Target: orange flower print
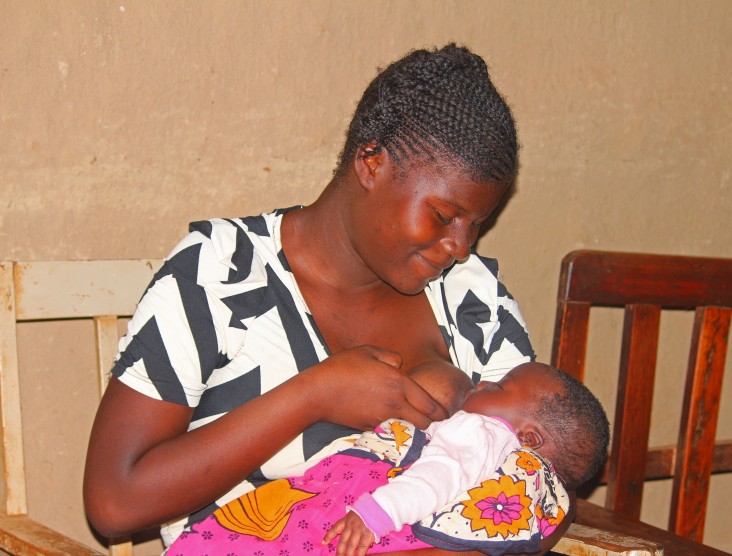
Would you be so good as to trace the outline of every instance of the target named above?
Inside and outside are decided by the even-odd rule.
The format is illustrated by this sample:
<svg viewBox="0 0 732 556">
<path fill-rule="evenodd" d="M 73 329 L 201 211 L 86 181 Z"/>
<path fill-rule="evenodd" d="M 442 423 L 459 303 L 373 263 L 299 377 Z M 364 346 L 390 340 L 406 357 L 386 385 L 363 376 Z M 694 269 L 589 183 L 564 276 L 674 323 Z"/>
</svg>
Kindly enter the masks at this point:
<svg viewBox="0 0 732 556">
<path fill-rule="evenodd" d="M 387 476 L 389 479 L 393 479 L 398 476 L 402 474 L 404 472 L 404 468 L 402 467 L 396 467 L 389 469 L 387 472 Z"/>
<path fill-rule="evenodd" d="M 400 450 L 402 446 L 404 446 L 407 441 L 413 437 L 409 432 L 409 426 L 404 424 L 398 420 L 394 420 L 391 424 L 391 429 L 396 445 L 397 450 Z"/>
<path fill-rule="evenodd" d="M 220 525 L 226 529 L 241 534 L 251 535 L 266 540 L 273 540 L 279 537 L 289 520 L 293 508 L 297 503 L 312 497 L 317 494 L 294 488 L 287 479 L 279 479 L 265 484 L 254 490 L 248 492 L 215 511 L 213 515 Z"/>
<path fill-rule="evenodd" d="M 542 469 L 541 462 L 535 457 L 531 454 L 523 450 L 518 453 L 518 457 L 516 463 L 517 467 L 525 470 L 527 475 L 534 475 L 538 471 Z"/>
<path fill-rule="evenodd" d="M 526 494 L 526 483 L 522 481 L 515 482 L 510 476 L 501 476 L 498 480 L 492 479 L 485 481 L 475 488 L 468 491 L 471 500 L 462 501 L 464 507 L 461 513 L 464 517 L 470 520 L 470 526 L 473 531 L 484 529 L 490 538 L 499 535 L 506 539 L 509 534 L 516 535 L 522 530 L 530 530 L 529 520 L 532 515 L 530 508 L 532 501 Z"/>
<path fill-rule="evenodd" d="M 557 517 L 545 516 L 540 503 L 535 508 L 539 531 L 542 538 L 546 538 L 554 532 L 565 516 L 565 512 L 561 507 L 557 507 Z"/>
</svg>

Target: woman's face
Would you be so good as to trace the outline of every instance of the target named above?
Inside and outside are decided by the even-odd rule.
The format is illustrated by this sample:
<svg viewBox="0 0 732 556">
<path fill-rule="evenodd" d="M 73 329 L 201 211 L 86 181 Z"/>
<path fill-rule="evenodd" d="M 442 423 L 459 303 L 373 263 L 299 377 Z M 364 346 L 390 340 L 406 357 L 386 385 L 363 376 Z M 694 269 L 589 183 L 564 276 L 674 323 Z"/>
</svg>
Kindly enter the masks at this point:
<svg viewBox="0 0 732 556">
<path fill-rule="evenodd" d="M 499 203 L 507 188 L 489 181 L 479 182 L 472 180 L 464 170 L 447 165 L 440 167 L 440 163 L 409 164 L 404 168 L 395 165 L 387 156 L 374 182 L 374 187 L 369 193 L 366 207 L 361 219 L 362 234 L 355 238 L 354 246 L 364 261 L 378 277 L 402 293 L 413 294 L 421 292 L 428 283 L 436 278 L 447 268 L 468 257 L 482 225 Z"/>
</svg>

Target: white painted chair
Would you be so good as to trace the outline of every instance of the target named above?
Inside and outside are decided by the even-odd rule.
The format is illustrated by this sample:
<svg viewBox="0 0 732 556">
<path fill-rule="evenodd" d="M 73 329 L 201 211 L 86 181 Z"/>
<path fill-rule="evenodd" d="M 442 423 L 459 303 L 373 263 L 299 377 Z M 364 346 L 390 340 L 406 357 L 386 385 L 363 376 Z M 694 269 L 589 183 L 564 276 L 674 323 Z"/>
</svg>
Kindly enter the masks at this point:
<svg viewBox="0 0 732 556">
<path fill-rule="evenodd" d="M 2 419 L 2 470 L 4 475 L 2 502 L 4 513 L 0 518 L 0 549 L 12 554 L 71 555 L 77 556 L 98 555 L 96 551 L 35 521 L 28 517 L 20 390 L 20 375 L 23 366 L 19 364 L 16 329 L 17 323 L 25 321 L 79 319 L 94 319 L 95 338 L 87 339 L 95 342 L 98 365 L 99 396 L 104 392 L 111 362 L 117 351 L 118 333 L 117 318 L 131 315 L 142 292 L 162 262 L 157 260 L 94 261 L 0 262 L 0 397 L 0 411 Z M 110 543 L 110 554 L 114 556 L 132 556 L 131 542 Z M 79 465 L 83 466 L 83 454 L 79 453 Z M 93 399 L 89 404 L 97 404 L 99 399 Z"/>
</svg>

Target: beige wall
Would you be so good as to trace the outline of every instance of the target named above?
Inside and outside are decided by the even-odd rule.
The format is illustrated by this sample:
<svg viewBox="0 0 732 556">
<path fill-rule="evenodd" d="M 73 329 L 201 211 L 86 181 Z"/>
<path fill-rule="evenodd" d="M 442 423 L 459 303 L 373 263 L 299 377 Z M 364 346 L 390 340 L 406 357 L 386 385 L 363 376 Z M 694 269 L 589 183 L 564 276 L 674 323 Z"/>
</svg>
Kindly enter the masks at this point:
<svg viewBox="0 0 732 556">
<path fill-rule="evenodd" d="M 376 69 L 415 47 L 458 41 L 486 57 L 494 79 L 513 107 L 523 148 L 517 190 L 478 249 L 500 259 L 505 280 L 522 305 L 539 357 L 548 360 L 558 268 L 562 255 L 573 248 L 590 247 L 731 257 L 732 15 L 729 1 L 557 2 L 440 1 L 347 3 L 321 0 L 306 3 L 280 2 L 0 1 L 0 257 L 18 260 L 162 257 L 186 231 L 187 221 L 218 216 L 239 216 L 313 200 L 329 178 L 353 104 Z M 22 382 L 33 463 L 29 465 L 31 514 L 93 544 L 80 507 L 81 470 L 72 458 L 82 452 L 93 414 L 82 399 L 94 395 L 93 386 L 57 378 L 66 366 L 90 374 L 94 356 L 74 343 L 53 338 L 40 325 L 28 325 L 20 336 L 34 372 Z M 653 414 L 661 440 L 677 426 L 666 414 L 682 378 L 664 379 L 666 406 Z M 732 534 L 721 517 L 708 526 L 707 541 L 732 552 Z M 614 372 L 615 362 L 603 354 L 617 348 L 603 333 L 598 338 L 598 377 Z M 682 372 L 687 353 L 672 340 L 665 354 L 673 373 Z M 717 481 L 712 506 L 723 516 L 732 481 Z M 52 400 L 61 394 L 71 399 L 77 413 L 66 422 Z M 50 364 L 29 347 L 38 343 L 59 353 Z M 593 383 L 612 409 L 612 390 L 602 377 Z M 725 408 L 721 432 L 732 437 L 732 412 Z M 77 336 L 85 325 L 75 322 L 65 334 Z M 605 331 L 617 331 L 617 321 L 608 316 Z M 137 550 L 139 554 L 155 553 L 154 543 Z M 728 388 L 722 403 L 732 405 Z M 647 518 L 660 520 L 647 506 Z"/>
</svg>

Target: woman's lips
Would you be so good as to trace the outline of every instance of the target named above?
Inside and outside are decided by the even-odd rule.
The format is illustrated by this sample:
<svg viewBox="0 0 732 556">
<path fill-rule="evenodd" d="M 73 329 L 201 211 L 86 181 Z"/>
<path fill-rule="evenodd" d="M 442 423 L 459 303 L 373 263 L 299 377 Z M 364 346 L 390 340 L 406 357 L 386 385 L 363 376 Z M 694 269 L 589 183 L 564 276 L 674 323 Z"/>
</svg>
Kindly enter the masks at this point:
<svg viewBox="0 0 732 556">
<path fill-rule="evenodd" d="M 442 274 L 445 268 L 447 268 L 452 264 L 451 262 L 445 265 L 440 264 L 433 262 L 426 258 L 420 253 L 418 253 L 419 259 L 423 267 L 428 271 L 428 275 L 432 278 L 434 278 Z"/>
</svg>

